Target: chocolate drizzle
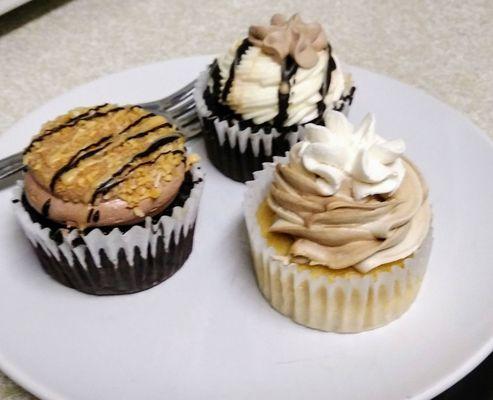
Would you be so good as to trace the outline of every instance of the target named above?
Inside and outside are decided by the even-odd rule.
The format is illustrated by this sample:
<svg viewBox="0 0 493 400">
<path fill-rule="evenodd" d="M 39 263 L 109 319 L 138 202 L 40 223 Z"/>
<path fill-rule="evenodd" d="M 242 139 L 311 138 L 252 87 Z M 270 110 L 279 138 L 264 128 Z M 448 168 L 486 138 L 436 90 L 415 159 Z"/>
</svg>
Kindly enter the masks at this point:
<svg viewBox="0 0 493 400">
<path fill-rule="evenodd" d="M 219 98 L 221 90 L 220 87 L 220 82 L 221 78 L 219 64 L 218 66 L 217 58 L 212 64 L 210 67 L 210 74 L 213 82 L 212 93 L 215 98 Z"/>
<path fill-rule="evenodd" d="M 91 208 L 89 211 L 87 218 L 87 222 L 88 224 L 92 222 L 96 223 L 98 222 L 100 218 L 100 214 L 99 210 L 95 210 L 94 208 Z"/>
<path fill-rule="evenodd" d="M 356 87 L 353 86 L 350 90 L 350 91 L 347 95 L 341 96 L 340 101 L 339 99 L 340 104 L 333 109 L 336 111 L 342 111 L 346 106 L 350 106 L 352 104 L 354 96 L 355 90 L 356 92 Z"/>
<path fill-rule="evenodd" d="M 149 113 L 137 119 L 115 135 L 109 135 L 102 138 L 96 142 L 85 147 L 77 152 L 69 161 L 69 162 L 59 169 L 53 176 L 50 183 L 50 190 L 54 191 L 57 182 L 61 177 L 62 175 L 75 168 L 84 160 L 97 154 L 109 146 L 112 138 L 123 134 L 136 126 L 145 119 L 156 115 L 152 113 Z M 152 128 L 129 137 L 124 142 L 124 143 L 130 140 L 142 137 L 159 129 L 172 126 L 168 123 L 164 123 Z M 97 147 L 102 144 L 104 146 Z"/>
<path fill-rule="evenodd" d="M 237 67 L 241 61 L 241 59 L 246 52 L 252 45 L 248 39 L 244 39 L 243 41 L 237 49 L 235 55 L 235 57 L 231 65 L 228 78 L 225 83 L 223 91 L 221 95 L 222 101 L 225 102 L 230 91 L 235 77 L 235 71 Z M 218 81 L 213 81 L 216 82 Z"/>
<path fill-rule="evenodd" d="M 127 141 L 143 137 L 160 129 L 172 127 L 173 126 L 169 123 L 168 122 L 161 124 L 144 131 L 140 132 L 129 137 L 125 140 Z"/>
<path fill-rule="evenodd" d="M 94 208 L 91 208 L 89 211 L 87 218 L 87 222 L 89 223 L 91 222 L 94 211 Z"/>
<path fill-rule="evenodd" d="M 118 170 L 109 178 L 104 182 L 97 187 L 93 194 L 91 198 L 91 203 L 94 204 L 98 196 L 103 195 L 113 188 L 115 186 L 124 181 L 122 180 L 115 180 L 129 170 L 129 173 L 134 170 L 136 166 L 133 166 L 132 165 L 135 161 L 148 156 L 160 149 L 162 147 L 173 142 L 182 136 L 178 135 L 171 135 L 166 137 L 159 139 L 152 143 L 148 148 L 141 152 L 134 155 L 130 161 L 124 165 Z"/>
<path fill-rule="evenodd" d="M 47 217 L 49 216 L 49 212 L 51 203 L 51 199 L 48 199 L 44 204 L 42 208 L 41 213 L 44 216 L 42 217 Z"/>
<path fill-rule="evenodd" d="M 320 89 L 320 94 L 322 98 L 317 104 L 318 115 L 321 116 L 323 115 L 326 109 L 325 98 L 329 90 L 331 82 L 332 72 L 336 69 L 336 65 L 334 60 L 332 56 L 332 50 L 330 44 L 328 44 L 327 47 L 328 58 L 327 65 L 326 76 L 324 84 Z"/>
<path fill-rule="evenodd" d="M 172 151 L 167 151 L 159 154 L 155 159 L 135 165 L 134 167 L 130 168 L 126 176 L 130 175 L 134 171 L 144 166 L 154 164 L 161 157 L 168 154 L 184 154 L 184 152 L 180 150 L 174 150 Z M 127 179 L 125 178 L 114 181 L 103 188 L 98 195 L 103 195 L 109 192 L 110 190 L 124 182 Z M 186 157 L 182 157 L 182 162 L 186 162 Z M 94 201 L 97 199 L 95 197 Z"/>
<path fill-rule="evenodd" d="M 30 151 L 35 143 L 42 141 L 46 138 L 58 132 L 67 127 L 72 127 L 76 125 L 81 121 L 87 121 L 96 118 L 102 117 L 112 113 L 120 111 L 124 109 L 124 107 L 116 107 L 112 109 L 101 112 L 97 111 L 105 107 L 109 104 L 106 103 L 90 109 L 84 113 L 78 116 L 72 118 L 67 122 L 53 128 L 46 130 L 40 135 L 32 140 L 30 144 L 23 153 L 26 154 Z"/>
<path fill-rule="evenodd" d="M 296 73 L 298 69 L 298 65 L 292 57 L 288 55 L 287 57 L 283 59 L 281 67 L 281 79 L 278 92 L 278 113 L 274 120 L 274 125 L 276 128 L 280 128 L 284 126 L 284 124 L 288 117 L 288 111 L 289 101 L 291 86 L 291 79 Z"/>
</svg>

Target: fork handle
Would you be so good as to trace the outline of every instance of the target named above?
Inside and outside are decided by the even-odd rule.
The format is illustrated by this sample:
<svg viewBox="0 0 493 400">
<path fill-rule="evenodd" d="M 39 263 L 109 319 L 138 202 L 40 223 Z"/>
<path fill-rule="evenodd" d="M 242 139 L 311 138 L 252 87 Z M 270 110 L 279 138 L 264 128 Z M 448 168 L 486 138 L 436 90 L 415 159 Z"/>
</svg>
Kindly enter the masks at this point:
<svg viewBox="0 0 493 400">
<path fill-rule="evenodd" d="M 0 180 L 5 178 L 18 172 L 22 170 L 23 166 L 22 157 L 24 153 L 20 152 L 0 160 Z"/>
</svg>

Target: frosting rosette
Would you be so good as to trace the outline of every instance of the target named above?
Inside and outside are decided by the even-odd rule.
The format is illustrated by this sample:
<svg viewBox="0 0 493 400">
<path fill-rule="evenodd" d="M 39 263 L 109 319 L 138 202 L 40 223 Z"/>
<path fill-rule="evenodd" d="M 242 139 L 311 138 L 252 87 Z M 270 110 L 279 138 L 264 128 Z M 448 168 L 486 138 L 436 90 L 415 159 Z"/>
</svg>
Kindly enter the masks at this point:
<svg viewBox="0 0 493 400">
<path fill-rule="evenodd" d="M 327 48 L 327 39 L 323 30 L 319 23 L 312 23 L 308 24 L 304 23 L 299 15 L 295 14 L 288 21 L 282 14 L 275 14 L 271 19 L 271 26 L 252 26 L 249 30 L 249 40 L 255 45 L 259 47 L 267 54 L 271 54 L 279 60 L 283 60 L 289 55 L 293 58 L 298 65 L 304 68 L 311 68 L 318 62 L 318 52 Z"/>
<path fill-rule="evenodd" d="M 319 177 L 316 181 L 320 195 L 332 195 L 339 191 L 344 180 L 351 179 L 352 195 L 356 200 L 360 200 L 370 195 L 391 195 L 400 187 L 405 174 L 405 170 L 401 157 L 406 148 L 402 139 L 387 141 L 375 133 L 375 117 L 369 113 L 356 129 L 340 112 L 329 111 L 325 117 L 326 127 L 314 125 L 307 126 L 305 133 L 305 140 L 296 145 L 292 153 L 292 158 L 299 158 L 306 169 Z"/>
</svg>

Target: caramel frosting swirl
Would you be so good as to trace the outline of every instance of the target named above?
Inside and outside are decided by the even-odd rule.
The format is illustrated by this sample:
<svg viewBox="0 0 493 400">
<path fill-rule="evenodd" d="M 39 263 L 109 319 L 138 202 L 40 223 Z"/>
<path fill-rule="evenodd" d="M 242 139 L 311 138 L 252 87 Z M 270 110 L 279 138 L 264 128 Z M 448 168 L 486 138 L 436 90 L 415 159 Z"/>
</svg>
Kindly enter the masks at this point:
<svg viewBox="0 0 493 400">
<path fill-rule="evenodd" d="M 274 57 L 279 61 L 284 59 L 289 55 L 293 58 L 298 65 L 303 68 L 312 68 L 317 64 L 318 58 L 318 52 L 327 48 L 327 39 L 323 29 L 319 23 L 304 23 L 298 14 L 293 15 L 288 21 L 282 14 L 275 14 L 271 19 L 269 26 L 251 26 L 249 30 L 249 41 L 256 46 L 261 48 L 263 52 Z"/>
<path fill-rule="evenodd" d="M 350 174 L 344 173 L 339 186 L 334 193 L 328 194 L 320 183 L 320 176 L 308 170 L 303 164 L 302 151 L 303 141 L 293 147 L 289 154 L 288 163 L 277 165 L 271 190 L 267 199 L 268 206 L 275 212 L 277 218 L 269 231 L 291 235 L 294 240 L 290 250 L 290 255 L 294 261 L 314 265 L 323 265 L 333 269 L 352 267 L 360 272 L 365 273 L 383 264 L 405 258 L 412 255 L 422 243 L 429 229 L 431 216 L 427 187 L 422 177 L 414 165 L 407 159 L 400 159 L 405 173 L 400 184 L 391 194 L 374 194 L 359 198 L 355 197 L 353 187 L 355 180 Z M 331 157 L 337 158 L 337 153 Z"/>
</svg>

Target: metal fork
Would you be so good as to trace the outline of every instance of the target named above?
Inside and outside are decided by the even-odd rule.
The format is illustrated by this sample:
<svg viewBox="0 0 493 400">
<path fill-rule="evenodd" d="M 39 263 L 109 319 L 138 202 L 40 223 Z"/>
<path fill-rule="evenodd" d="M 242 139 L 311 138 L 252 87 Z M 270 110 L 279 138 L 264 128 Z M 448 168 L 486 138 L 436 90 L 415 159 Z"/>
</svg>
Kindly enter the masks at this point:
<svg viewBox="0 0 493 400">
<path fill-rule="evenodd" d="M 177 91 L 166 97 L 156 101 L 146 103 L 138 104 L 141 107 L 153 113 L 161 115 L 165 117 L 175 125 L 183 133 L 187 140 L 200 134 L 201 130 L 197 114 L 193 97 L 194 86 L 196 81 L 194 80 Z M 0 181 L 18 172 L 23 169 L 22 157 L 23 153 L 19 152 L 0 160 Z"/>
</svg>

